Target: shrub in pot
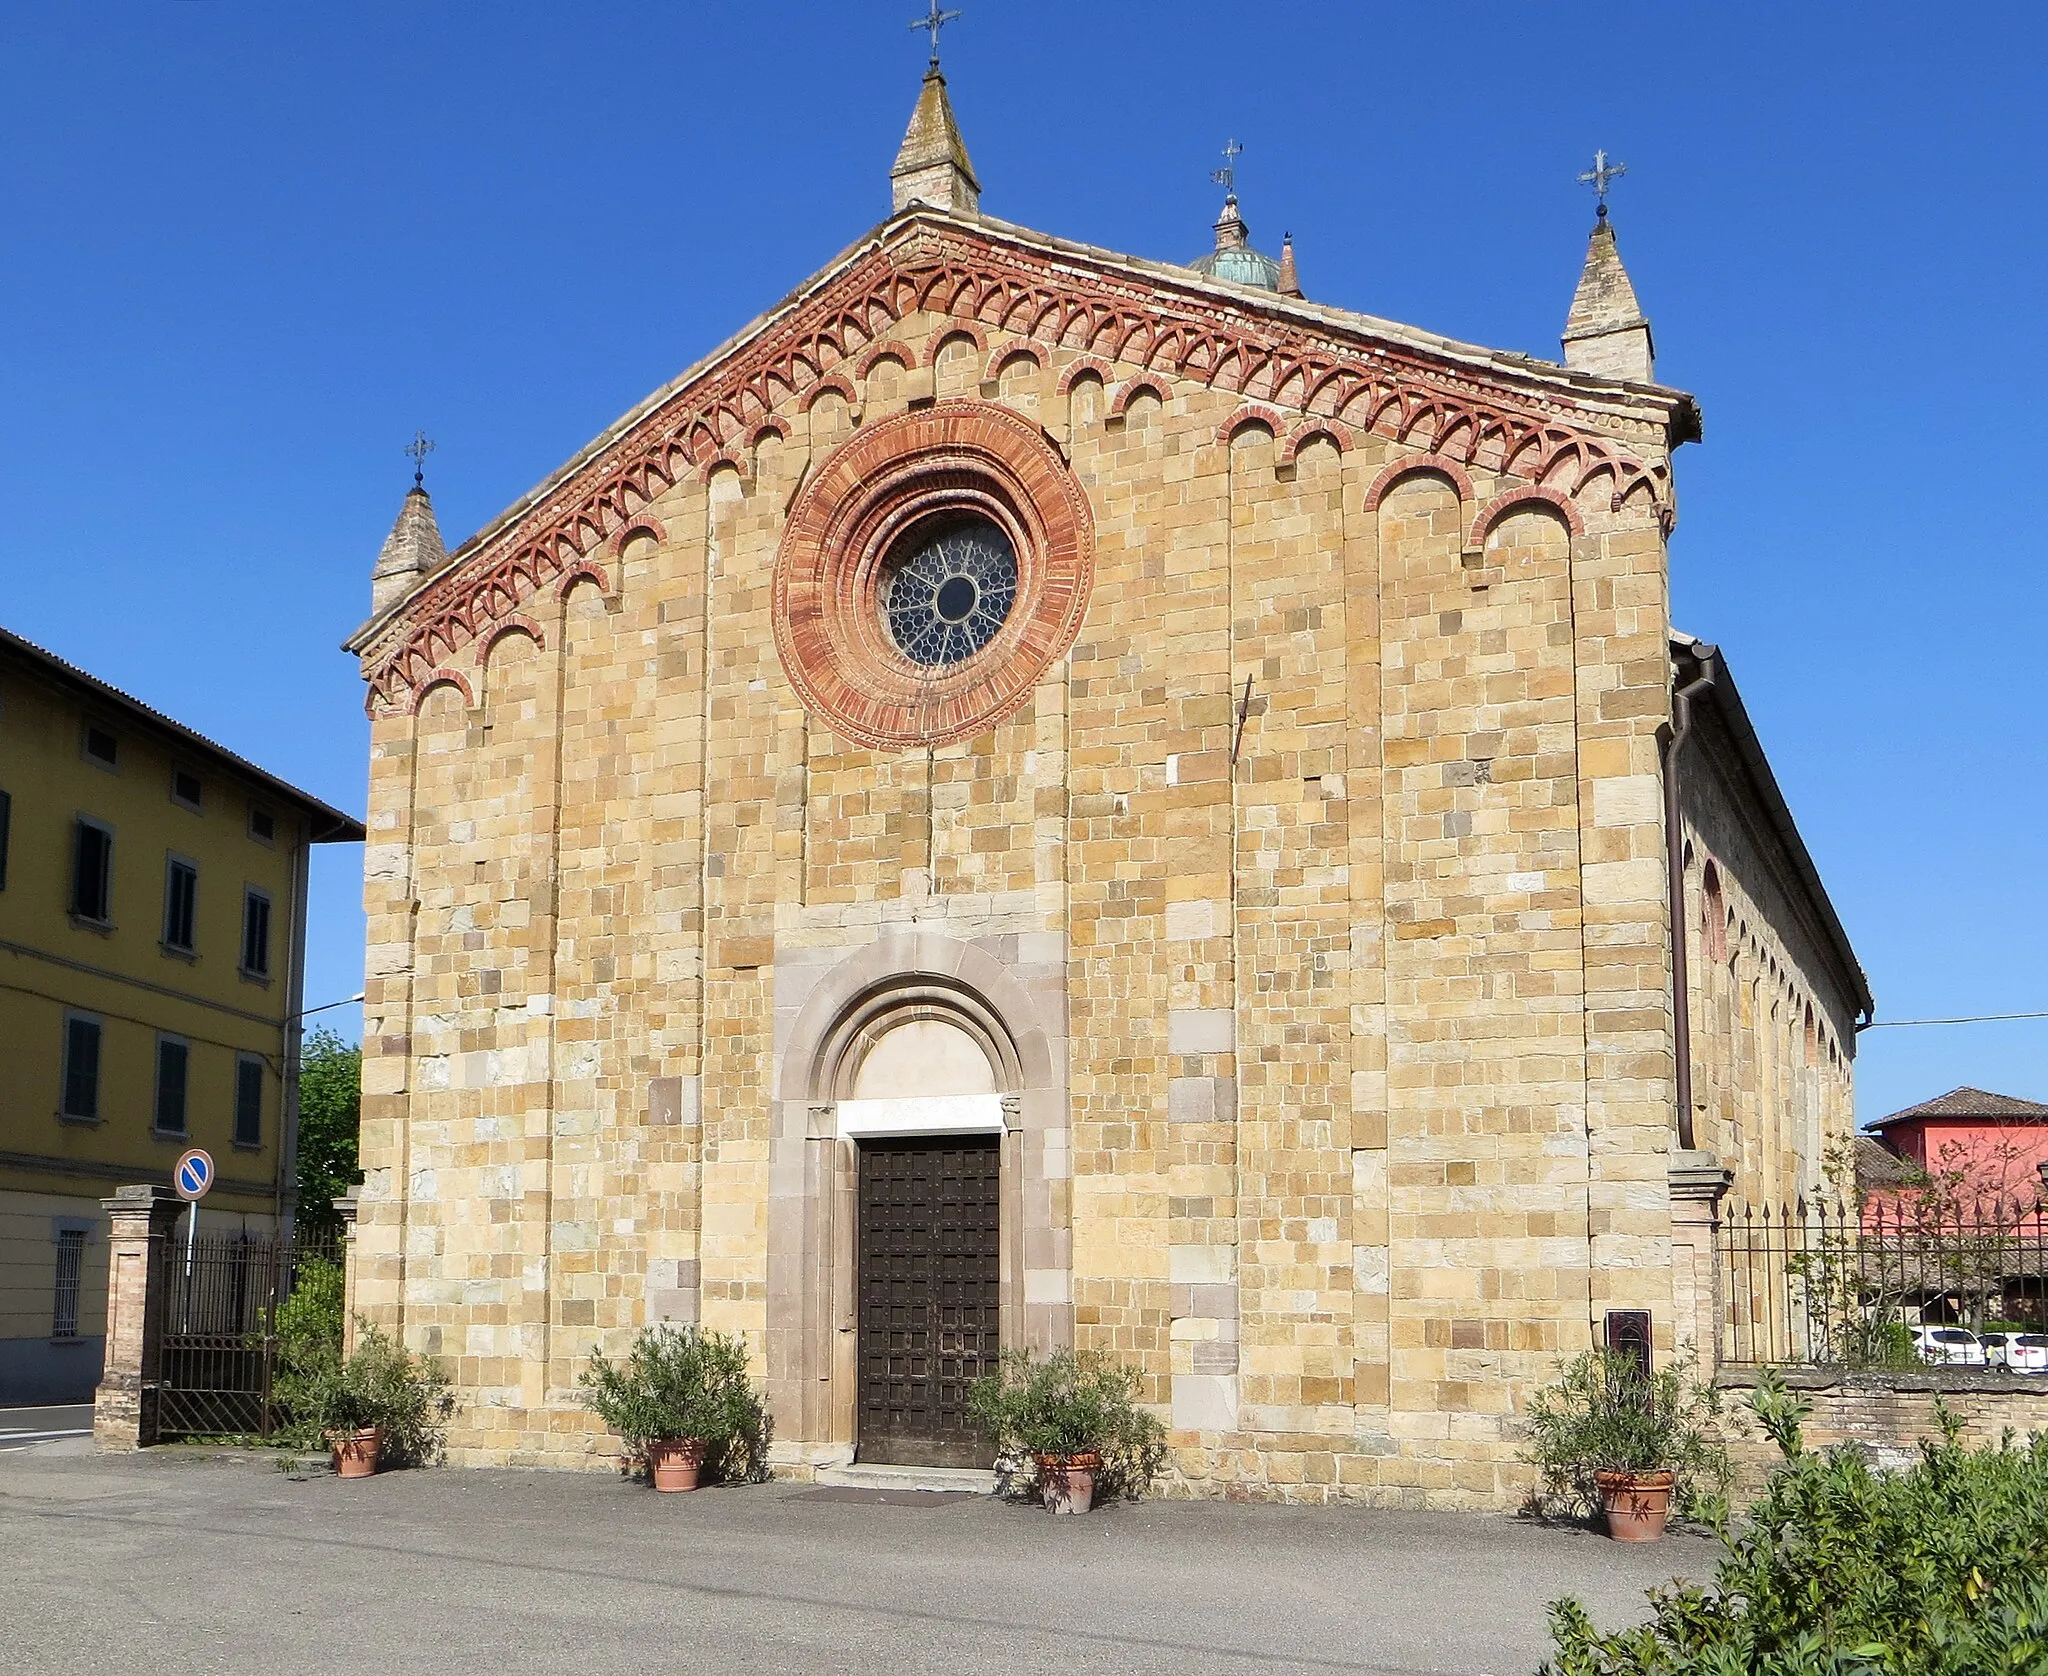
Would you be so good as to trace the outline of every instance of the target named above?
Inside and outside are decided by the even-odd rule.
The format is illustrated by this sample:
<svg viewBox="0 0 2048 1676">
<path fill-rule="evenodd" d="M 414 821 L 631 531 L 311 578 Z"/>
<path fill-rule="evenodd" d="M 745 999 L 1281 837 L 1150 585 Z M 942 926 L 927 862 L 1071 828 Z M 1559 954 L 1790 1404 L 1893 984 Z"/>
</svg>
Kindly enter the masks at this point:
<svg viewBox="0 0 2048 1676">
<path fill-rule="evenodd" d="M 628 1468 L 643 1467 L 658 1491 L 694 1491 L 706 1466 L 715 1477 L 739 1482 L 764 1476 L 768 1424 L 761 1399 L 749 1380 L 747 1350 L 741 1336 L 663 1324 L 641 1330 L 621 1363 L 610 1362 L 601 1354 L 593 1356 L 583 1394 L 585 1404 L 623 1439 Z"/>
<path fill-rule="evenodd" d="M 998 1456 L 1033 1464 L 1035 1486 L 1049 1512 L 1082 1514 L 1098 1501 L 1122 1496 L 1137 1500 L 1165 1465 L 1165 1430 L 1158 1418 L 1136 1404 L 1139 1373 L 1101 1353 L 1058 1350 L 1040 1360 L 1027 1350 L 1005 1351 L 997 1371 L 978 1380 L 970 1390 L 969 1414 L 994 1442 Z"/>
<path fill-rule="evenodd" d="M 1721 1403 L 1717 1391 L 1695 1378 L 1690 1360 L 1645 1375 L 1632 1355 L 1595 1349 L 1575 1357 L 1531 1401 L 1527 1424 L 1529 1445 L 1525 1458 L 1540 1469 L 1541 1481 L 1531 1503 L 1540 1514 L 1604 1515 L 1610 1535 L 1624 1541 L 1653 1541 L 1662 1535 L 1671 1510 L 1688 1517 L 1712 1514 L 1732 1479 L 1732 1467 L 1720 1430 Z"/>
<path fill-rule="evenodd" d="M 452 1405 L 441 1369 L 432 1359 L 409 1352 L 379 1328 L 358 1319 L 358 1342 L 352 1355 L 337 1359 L 312 1382 L 298 1400 L 333 1452 L 340 1477 L 367 1477 L 383 1466 L 425 1465 L 438 1458 L 443 1446 L 445 1417 Z"/>
</svg>

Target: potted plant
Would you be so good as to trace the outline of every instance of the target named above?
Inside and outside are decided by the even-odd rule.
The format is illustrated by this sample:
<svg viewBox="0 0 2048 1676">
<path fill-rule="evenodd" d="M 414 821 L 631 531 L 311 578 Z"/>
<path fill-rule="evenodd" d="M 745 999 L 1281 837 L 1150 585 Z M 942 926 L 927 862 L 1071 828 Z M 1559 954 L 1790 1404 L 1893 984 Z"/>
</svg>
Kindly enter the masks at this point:
<svg viewBox="0 0 2048 1676">
<path fill-rule="evenodd" d="M 443 1434 L 442 1421 L 451 1405 L 440 1368 L 430 1359 L 408 1352 L 377 1327 L 358 1320 L 358 1344 L 352 1356 L 338 1359 L 318 1377 L 305 1398 L 315 1428 L 332 1450 L 337 1474 L 344 1478 L 368 1477 L 385 1465 L 423 1465 L 440 1454 Z"/>
<path fill-rule="evenodd" d="M 1653 1541 L 1661 1537 L 1674 1507 L 1682 1515 L 1706 1511 L 1731 1481 L 1732 1468 L 1719 1428 L 1719 1394 L 1693 1377 L 1689 1360 L 1646 1375 L 1633 1355 L 1596 1349 L 1577 1356 L 1530 1401 L 1527 1458 L 1542 1474 L 1534 1502 L 1537 1512 L 1564 1511 L 1603 1515 L 1610 1535 L 1620 1541 Z"/>
<path fill-rule="evenodd" d="M 1067 1514 L 1088 1512 L 1098 1499 L 1140 1496 L 1165 1464 L 1164 1427 L 1156 1416 L 1136 1404 L 1139 1373 L 1099 1353 L 1059 1350 L 1040 1360 L 1027 1350 L 1004 1351 L 998 1370 L 975 1382 L 969 1397 L 969 1415 L 992 1438 L 999 1456 L 1032 1463 L 1034 1485 L 1048 1511 Z"/>
<path fill-rule="evenodd" d="M 694 1491 L 707 1461 L 716 1474 L 730 1478 L 756 1473 L 767 1430 L 762 1403 L 747 1377 L 748 1355 L 741 1336 L 665 1324 L 641 1330 L 622 1364 L 610 1363 L 601 1353 L 593 1356 L 583 1393 L 585 1404 L 624 1440 L 627 1464 L 643 1464 L 657 1491 Z"/>
</svg>

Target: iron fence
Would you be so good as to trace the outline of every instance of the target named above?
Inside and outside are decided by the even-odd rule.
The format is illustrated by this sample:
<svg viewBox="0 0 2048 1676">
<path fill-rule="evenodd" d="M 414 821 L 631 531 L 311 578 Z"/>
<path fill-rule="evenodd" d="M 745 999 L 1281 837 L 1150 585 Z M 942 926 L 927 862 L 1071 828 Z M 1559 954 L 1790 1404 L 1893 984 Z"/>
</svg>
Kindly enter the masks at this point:
<svg viewBox="0 0 2048 1676">
<path fill-rule="evenodd" d="M 2048 1320 L 2048 1202 L 1934 1201 L 1903 1194 L 1863 1205 L 1801 1199 L 1787 1206 L 1737 1207 L 1724 1218 L 1719 1241 L 1724 1310 L 1722 1362 L 1733 1365 L 1909 1366 L 1924 1359 L 1913 1329 L 1951 1323 L 1978 1331 L 1997 1319 L 2039 1330 Z"/>
<path fill-rule="evenodd" d="M 167 1239 L 154 1255 L 160 1268 L 150 1296 L 159 1311 L 160 1355 L 157 1391 L 157 1431 L 162 1438 L 237 1436 L 270 1437 L 283 1418 L 272 1391 L 277 1359 L 276 1310 L 290 1297 L 310 1260 L 341 1261 L 338 1248 L 280 1241 L 276 1237 L 240 1233 L 193 1240 Z"/>
</svg>

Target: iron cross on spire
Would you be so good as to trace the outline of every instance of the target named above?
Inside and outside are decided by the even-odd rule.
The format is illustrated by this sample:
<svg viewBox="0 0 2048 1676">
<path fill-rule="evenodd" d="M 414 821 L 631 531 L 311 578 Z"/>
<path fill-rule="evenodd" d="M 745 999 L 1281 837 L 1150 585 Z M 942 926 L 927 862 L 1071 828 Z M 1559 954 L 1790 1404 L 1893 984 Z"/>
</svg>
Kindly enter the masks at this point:
<svg viewBox="0 0 2048 1676">
<path fill-rule="evenodd" d="M 1235 161 L 1245 148 L 1233 138 L 1228 140 L 1222 151 L 1225 161 L 1223 168 L 1212 171 L 1212 182 L 1226 186 L 1227 195 L 1234 196 L 1235 172 Z"/>
<path fill-rule="evenodd" d="M 416 433 L 415 439 L 404 449 L 404 453 L 415 461 L 415 488 L 423 488 L 423 476 L 424 462 L 427 455 L 434 451 L 436 444 L 422 430 Z"/>
<path fill-rule="evenodd" d="M 1628 172 L 1626 163 L 1609 163 L 1604 149 L 1596 149 L 1593 169 L 1579 174 L 1577 178 L 1580 183 L 1592 186 L 1596 194 L 1597 218 L 1604 221 L 1607 216 L 1607 196 L 1613 181 Z"/>
<path fill-rule="evenodd" d="M 959 20 L 963 15 L 960 10 L 941 10 L 940 0 L 931 0 L 929 15 L 911 20 L 909 27 L 914 30 L 927 30 L 931 39 L 931 66 L 936 69 L 940 61 L 940 32 L 947 23 Z"/>
</svg>

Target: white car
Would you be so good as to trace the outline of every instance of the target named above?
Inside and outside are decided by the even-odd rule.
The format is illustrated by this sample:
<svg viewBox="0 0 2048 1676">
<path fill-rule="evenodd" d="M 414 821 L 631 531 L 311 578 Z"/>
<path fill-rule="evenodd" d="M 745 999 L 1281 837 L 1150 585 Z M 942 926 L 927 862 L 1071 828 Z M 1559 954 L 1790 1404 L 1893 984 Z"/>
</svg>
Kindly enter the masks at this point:
<svg viewBox="0 0 2048 1676">
<path fill-rule="evenodd" d="M 1987 1333 L 1982 1338 L 1987 1364 L 2016 1372 L 2037 1373 L 2048 1372 L 2048 1334 L 2029 1332 L 2015 1333 Z"/>
<path fill-rule="evenodd" d="M 1987 1364 L 1985 1347 L 1976 1334 L 1966 1329 L 1944 1326 L 1923 1326 L 1914 1329 L 1915 1345 L 1922 1359 L 1930 1363 L 1961 1366 L 1982 1367 Z"/>
</svg>

